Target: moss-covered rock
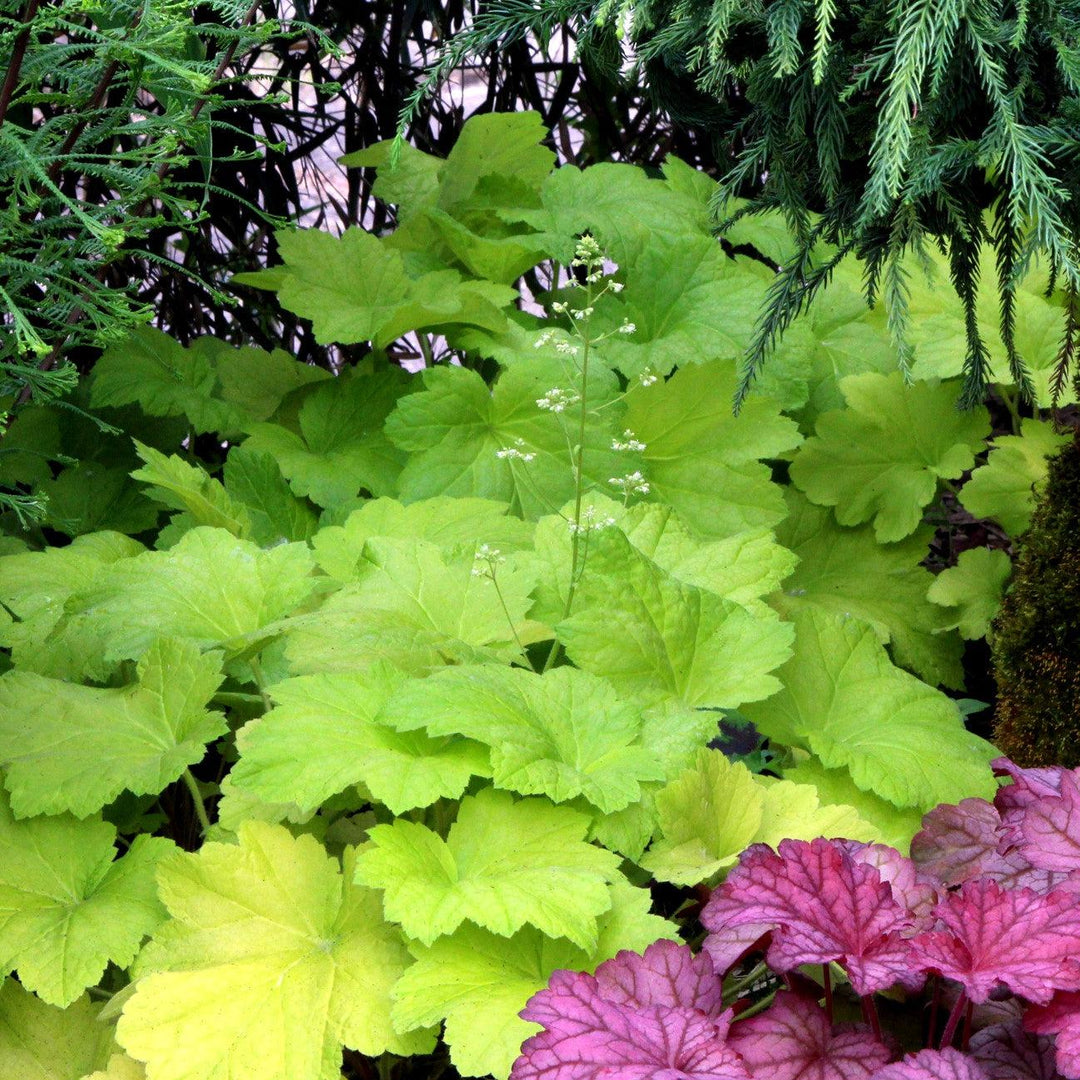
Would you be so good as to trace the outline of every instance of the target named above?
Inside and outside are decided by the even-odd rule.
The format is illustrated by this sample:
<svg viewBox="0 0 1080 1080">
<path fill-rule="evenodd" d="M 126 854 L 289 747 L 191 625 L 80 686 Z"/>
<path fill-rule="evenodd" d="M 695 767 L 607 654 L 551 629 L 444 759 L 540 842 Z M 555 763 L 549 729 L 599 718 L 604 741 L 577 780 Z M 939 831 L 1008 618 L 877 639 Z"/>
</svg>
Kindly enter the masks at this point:
<svg viewBox="0 0 1080 1080">
<path fill-rule="evenodd" d="M 1030 529 L 1022 538 L 1013 584 L 993 625 L 993 654 L 998 693 L 993 739 L 1005 754 L 1024 767 L 1058 764 L 1070 767 L 1080 766 L 1080 445 L 1074 440 L 1050 461 L 1049 477 L 1040 495 Z"/>
</svg>

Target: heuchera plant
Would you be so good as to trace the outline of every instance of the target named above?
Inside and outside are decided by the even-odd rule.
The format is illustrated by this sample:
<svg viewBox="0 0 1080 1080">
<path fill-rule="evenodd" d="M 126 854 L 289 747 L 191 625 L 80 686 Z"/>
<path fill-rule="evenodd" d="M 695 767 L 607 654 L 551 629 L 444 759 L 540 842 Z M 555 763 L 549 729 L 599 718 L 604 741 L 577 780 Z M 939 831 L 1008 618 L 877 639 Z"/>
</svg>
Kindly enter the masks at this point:
<svg viewBox="0 0 1080 1080">
<path fill-rule="evenodd" d="M 859 1080 L 1048 1080 L 1080 1077 L 1080 772 L 1056 768 L 1023 770 L 1001 757 L 994 770 L 1012 779 L 991 802 L 975 798 L 928 813 L 908 859 L 885 845 L 821 839 L 752 845 L 704 905 L 700 919 L 707 931 L 700 952 L 666 939 L 639 955 L 626 951 L 587 973 L 557 971 L 521 1014 L 543 1028 L 524 1043 L 511 1080 L 645 1080 Z M 840 1023 L 841 1013 L 858 1004 L 862 1022 Z M 755 954 L 764 954 L 764 964 L 744 973 Z"/>
</svg>

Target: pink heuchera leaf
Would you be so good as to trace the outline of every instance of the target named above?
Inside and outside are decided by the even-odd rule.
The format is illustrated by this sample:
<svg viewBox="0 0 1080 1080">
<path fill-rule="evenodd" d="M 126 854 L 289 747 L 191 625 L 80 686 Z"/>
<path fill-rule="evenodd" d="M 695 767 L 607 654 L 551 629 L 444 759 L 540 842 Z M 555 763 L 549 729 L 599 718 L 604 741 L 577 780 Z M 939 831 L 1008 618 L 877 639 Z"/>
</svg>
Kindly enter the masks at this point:
<svg viewBox="0 0 1080 1080">
<path fill-rule="evenodd" d="M 1061 1075 L 1072 1080 L 1080 1080 L 1080 993 L 1071 991 L 1056 994 L 1050 1003 L 1031 1007 L 1025 1015 L 1023 1024 L 1026 1030 L 1035 1034 L 1055 1036 L 1056 1066 Z"/>
<path fill-rule="evenodd" d="M 824 1011 L 818 1004 L 785 991 L 778 994 L 770 1008 L 757 1016 L 734 1024 L 728 1042 L 741 1056 L 753 1080 L 864 1080 L 889 1061 L 891 1054 L 883 1044 L 876 1040 L 868 1027 L 849 1025 L 833 1029 Z"/>
<path fill-rule="evenodd" d="M 994 1025 L 976 1033 L 969 1042 L 969 1052 L 980 1065 L 988 1080 L 1056 1080 L 1058 1075 L 1055 1065 L 1054 1043 L 1050 1038 L 1025 1032 L 1019 1022 L 1006 1025 Z"/>
<path fill-rule="evenodd" d="M 936 882 L 928 875 L 921 872 L 911 860 L 892 847 L 882 844 L 869 844 L 846 840 L 835 841 L 856 860 L 876 868 L 884 881 L 890 885 L 894 899 L 908 912 L 912 919 L 912 928 L 904 934 L 910 937 L 916 930 L 929 929 L 933 923 L 933 909 L 941 898 L 941 892 Z"/>
<path fill-rule="evenodd" d="M 722 925 L 718 923 L 709 929 L 713 930 L 703 943 L 703 951 L 712 958 L 715 969 L 719 972 L 727 972 L 761 939 L 765 938 L 765 947 L 771 939 L 770 935 L 775 928 L 775 924 L 770 922 L 749 923 L 734 925 Z"/>
<path fill-rule="evenodd" d="M 704 952 L 695 956 L 688 947 L 670 940 L 659 940 L 648 947 L 643 955 L 625 950 L 599 967 L 595 976 L 599 994 L 612 1003 L 643 1007 L 655 1005 L 698 1009 L 713 1018 L 723 1013 L 721 978 L 715 972 L 712 959 Z"/>
<path fill-rule="evenodd" d="M 900 935 L 912 928 L 912 917 L 894 898 L 891 888 L 876 868 L 851 856 L 841 845 L 822 838 L 811 842 L 782 840 L 776 853 L 763 844 L 750 847 L 703 910 L 701 920 L 707 929 L 722 933 L 726 928 L 749 924 L 773 925 L 774 930 L 767 954 L 768 963 L 777 972 L 787 972 L 804 963 L 841 962 L 858 994 L 865 995 L 901 983 L 912 985 L 913 971 L 911 946 Z"/>
<path fill-rule="evenodd" d="M 900 1061 L 886 1067 L 875 1074 L 874 1080 L 988 1080 L 975 1058 L 951 1048 L 941 1050 L 925 1050 L 907 1056 Z"/>
<path fill-rule="evenodd" d="M 1015 842 L 1020 853 L 1035 867 L 1047 870 L 1068 872 L 1080 870 L 1080 779 L 1074 772 L 1062 771 L 1058 794 L 1044 796 L 1031 800 L 1024 808 L 1016 830 Z"/>
<path fill-rule="evenodd" d="M 911 858 L 919 868 L 943 882 L 948 887 L 976 877 L 984 876 L 1000 866 L 1002 858 L 998 853 L 1001 836 L 1001 819 L 998 808 L 983 799 L 968 798 L 955 805 L 941 804 L 924 816 L 922 829 L 911 841 Z"/>
<path fill-rule="evenodd" d="M 720 1012 L 719 985 L 708 956 L 693 956 L 687 947 L 668 942 L 651 945 L 643 957 L 625 951 L 599 967 L 595 976 L 579 972 L 555 971 L 547 988 L 532 996 L 521 1017 L 544 1025 L 546 1029 L 526 1040 L 510 1075 L 515 1080 L 750 1080 L 740 1058 L 727 1043 L 732 1011 Z"/>
<path fill-rule="evenodd" d="M 1040 798 L 1057 795 L 1060 789 L 1061 774 L 1065 771 L 1060 767 L 1023 769 L 1013 763 L 1010 759 L 1002 757 L 992 760 L 991 765 L 996 775 L 1011 777 L 1012 783 L 999 788 L 993 801 L 1002 818 L 1002 834 L 1004 843 L 1011 845 L 1019 839 L 1017 828 L 1025 810 L 1029 804 Z"/>
<path fill-rule="evenodd" d="M 1029 889 L 1006 890 L 991 880 L 966 881 L 956 893 L 948 894 L 934 911 L 944 929 L 921 934 L 913 943 L 924 964 L 961 983 L 972 1001 L 985 1002 L 997 986 L 1003 983 L 1017 995 L 1038 1002 L 1048 1001 L 1056 989 L 1080 989 L 1080 908 L 1074 895 L 1063 890 L 1040 895 Z"/>
</svg>

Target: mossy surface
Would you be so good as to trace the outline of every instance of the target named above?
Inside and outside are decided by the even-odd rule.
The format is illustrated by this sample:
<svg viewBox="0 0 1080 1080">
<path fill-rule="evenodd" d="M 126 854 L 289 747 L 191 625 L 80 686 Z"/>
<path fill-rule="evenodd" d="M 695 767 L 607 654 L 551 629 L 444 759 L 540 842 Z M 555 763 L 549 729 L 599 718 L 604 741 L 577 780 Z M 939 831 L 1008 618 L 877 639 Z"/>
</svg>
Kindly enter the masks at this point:
<svg viewBox="0 0 1080 1080">
<path fill-rule="evenodd" d="M 1028 532 L 1022 537 L 1013 582 L 993 627 L 993 656 L 998 695 L 993 739 L 1005 754 L 1023 767 L 1057 764 L 1069 767 L 1080 765 L 1080 445 L 1075 441 L 1050 461 L 1050 470 Z"/>
</svg>

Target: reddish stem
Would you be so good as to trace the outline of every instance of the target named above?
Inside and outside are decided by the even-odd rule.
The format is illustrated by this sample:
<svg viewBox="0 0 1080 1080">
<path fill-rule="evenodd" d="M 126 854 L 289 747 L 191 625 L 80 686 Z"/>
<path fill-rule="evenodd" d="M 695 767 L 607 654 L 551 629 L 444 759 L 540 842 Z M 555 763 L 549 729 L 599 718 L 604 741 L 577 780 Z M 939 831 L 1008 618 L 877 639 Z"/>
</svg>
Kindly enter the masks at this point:
<svg viewBox="0 0 1080 1080">
<path fill-rule="evenodd" d="M 875 1038 L 878 1042 L 882 1042 L 882 1036 L 879 1017 L 874 999 L 872 995 L 867 995 L 860 998 L 864 1018 L 871 1028 Z"/>
<path fill-rule="evenodd" d="M 935 975 L 933 993 L 931 1003 L 927 1041 L 927 1046 L 933 1046 L 935 1040 L 940 1004 L 940 992 L 941 986 L 940 981 Z"/>
<path fill-rule="evenodd" d="M 0 87 L 0 126 L 2 126 L 18 81 L 23 59 L 31 36 L 33 22 L 36 16 L 40 0 L 29 0 L 22 18 L 23 26 L 14 43 L 3 83 Z"/>
<path fill-rule="evenodd" d="M 970 1038 L 972 1032 L 973 1018 L 973 1002 L 969 1000 L 965 1011 L 964 1024 L 961 1040 L 961 1050 L 967 1051 Z"/>
<path fill-rule="evenodd" d="M 943 1049 L 951 1045 L 960 1019 L 967 1004 L 966 992 L 962 989 L 951 1011 L 938 1049 Z"/>
</svg>

